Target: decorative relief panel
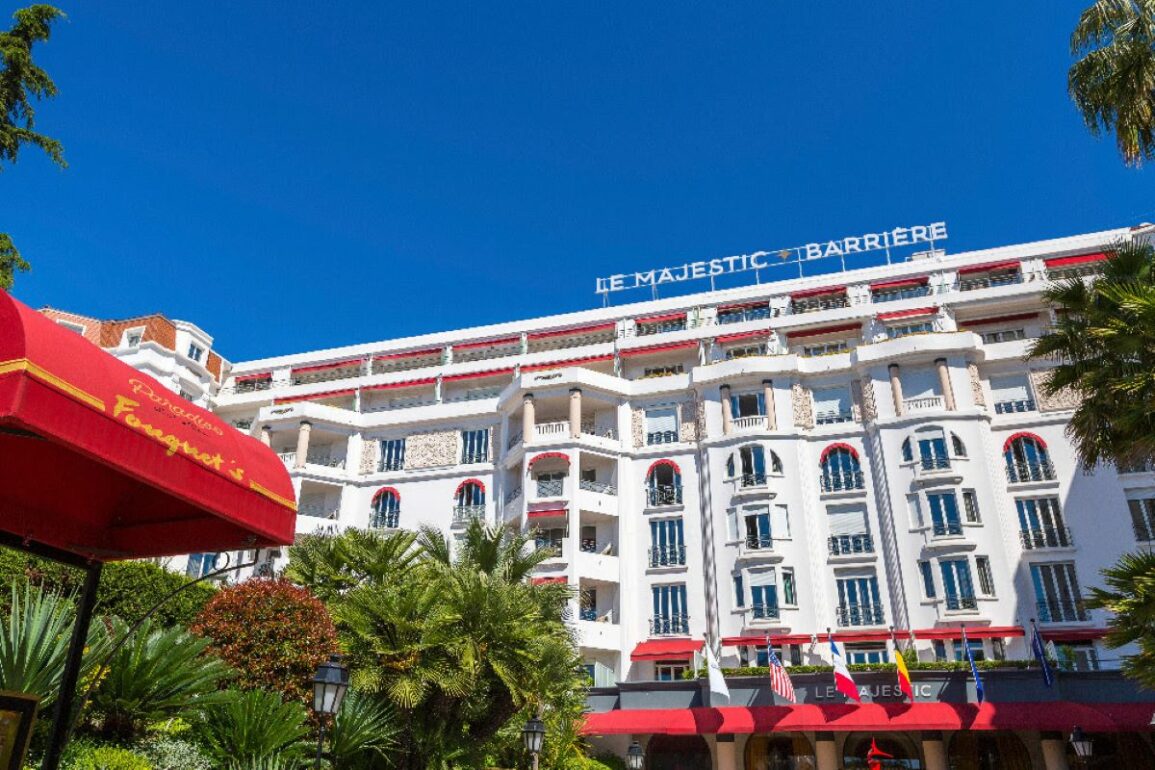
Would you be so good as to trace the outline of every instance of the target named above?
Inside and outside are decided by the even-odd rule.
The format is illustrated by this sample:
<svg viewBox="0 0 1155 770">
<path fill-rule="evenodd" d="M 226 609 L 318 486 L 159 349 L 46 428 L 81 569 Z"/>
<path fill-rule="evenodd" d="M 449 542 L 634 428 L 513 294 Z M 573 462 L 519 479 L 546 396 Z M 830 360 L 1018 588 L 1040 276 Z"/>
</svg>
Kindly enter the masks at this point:
<svg viewBox="0 0 1155 770">
<path fill-rule="evenodd" d="M 365 439 L 362 443 L 362 449 L 360 461 L 359 472 L 362 475 L 373 473 L 377 467 L 379 458 L 380 444 L 378 440 L 370 439 Z"/>
<path fill-rule="evenodd" d="M 863 414 L 863 395 L 861 381 L 852 381 L 850 385 L 852 417 L 854 421 L 860 423 L 864 421 Z"/>
<path fill-rule="evenodd" d="M 1076 409 L 1080 405 L 1080 400 L 1076 392 L 1069 388 L 1065 388 L 1052 396 L 1047 395 L 1044 388 L 1050 377 L 1050 373 L 1044 370 L 1040 371 L 1036 370 L 1029 373 L 1033 391 L 1034 391 L 1039 411 L 1046 412 Z"/>
<path fill-rule="evenodd" d="M 813 406 L 809 390 L 804 387 L 799 383 L 794 383 L 792 387 L 792 404 L 794 423 L 796 427 L 809 429 L 814 427 Z"/>
<path fill-rule="evenodd" d="M 680 440 L 684 442 L 695 442 L 698 438 L 698 431 L 699 409 L 698 402 L 695 400 L 679 404 L 680 417 L 679 434 Z"/>
<path fill-rule="evenodd" d="M 635 408 L 632 412 L 632 427 L 633 447 L 639 448 L 645 445 L 644 424 L 644 410 Z"/>
<path fill-rule="evenodd" d="M 411 435 L 407 438 L 405 463 L 407 469 L 451 466 L 457 463 L 457 450 L 458 446 L 457 433 L 453 431 L 443 431 Z"/>
<path fill-rule="evenodd" d="M 975 362 L 968 362 L 967 367 L 972 394 L 974 402 L 977 406 L 985 406 L 985 399 L 978 367 Z"/>
</svg>

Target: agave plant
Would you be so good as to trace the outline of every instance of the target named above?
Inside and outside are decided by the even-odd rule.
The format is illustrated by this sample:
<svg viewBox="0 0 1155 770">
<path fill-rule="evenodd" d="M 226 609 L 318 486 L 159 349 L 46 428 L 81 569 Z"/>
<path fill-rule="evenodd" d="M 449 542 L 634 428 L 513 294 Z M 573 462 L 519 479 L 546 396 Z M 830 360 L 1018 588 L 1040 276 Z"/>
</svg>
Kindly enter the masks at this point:
<svg viewBox="0 0 1155 770">
<path fill-rule="evenodd" d="M 243 692 L 229 690 L 222 701 L 209 704 L 201 712 L 198 730 L 204 749 L 219 767 L 251 768 L 277 757 L 286 762 L 302 757 L 307 749 L 304 739 L 308 733 L 305 706 L 297 701 L 284 702 L 278 694 L 259 690 Z"/>
<path fill-rule="evenodd" d="M 383 701 L 358 691 L 350 691 L 344 700 L 334 722 L 329 741 L 329 753 L 333 766 L 345 770 L 372 770 L 380 766 L 386 751 L 394 742 L 394 737 L 397 733 L 392 709 Z"/>
<path fill-rule="evenodd" d="M 179 627 L 161 628 L 150 619 L 145 621 L 113 656 L 91 699 L 91 704 L 102 717 L 102 731 L 106 736 L 126 740 L 139 736 L 149 723 L 188 713 L 189 708 L 201 707 L 222 699 L 218 686 L 232 670 L 218 658 L 204 654 L 209 642 L 193 635 Z M 113 638 L 123 639 L 130 629 L 123 620 L 112 618 Z"/>
<path fill-rule="evenodd" d="M 41 696 L 41 708 L 51 705 L 57 697 L 70 641 L 75 613 L 71 598 L 26 585 L 11 588 L 9 614 L 0 620 L 0 690 L 31 693 Z M 102 624 L 94 623 L 89 633 L 81 671 L 82 682 L 91 674 L 96 662 L 107 650 L 108 636 Z"/>
</svg>

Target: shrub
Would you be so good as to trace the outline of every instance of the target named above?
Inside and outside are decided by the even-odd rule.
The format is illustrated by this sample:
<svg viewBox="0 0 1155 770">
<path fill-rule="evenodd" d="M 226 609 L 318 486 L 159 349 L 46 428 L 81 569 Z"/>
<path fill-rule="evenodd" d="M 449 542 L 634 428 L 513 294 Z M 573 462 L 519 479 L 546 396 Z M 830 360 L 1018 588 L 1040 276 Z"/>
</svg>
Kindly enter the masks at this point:
<svg viewBox="0 0 1155 770">
<path fill-rule="evenodd" d="M 590 760 L 604 767 L 609 768 L 609 770 L 628 770 L 624 759 L 614 754 L 606 752 L 597 755 Z"/>
<path fill-rule="evenodd" d="M 303 740 L 308 733 L 306 710 L 301 703 L 293 701 L 284 702 L 277 693 L 258 690 L 243 692 L 232 690 L 225 701 L 213 704 L 204 709 L 197 729 L 203 746 L 218 767 L 231 763 L 254 763 L 278 756 L 288 759 L 302 756 L 305 750 Z"/>
<path fill-rule="evenodd" d="M 102 745 L 82 744 L 69 753 L 69 757 L 64 765 L 65 770 L 156 770 L 147 758 L 126 748 Z"/>
<path fill-rule="evenodd" d="M 311 698 L 311 679 L 317 668 L 338 647 L 336 630 L 325 606 L 307 590 L 282 580 L 254 579 L 219 591 L 206 606 L 192 627 L 192 631 L 211 640 L 210 650 L 238 671 L 236 686 L 242 690 L 259 689 L 276 691 L 288 698 L 306 702 Z"/>
<path fill-rule="evenodd" d="M 135 744 L 134 749 L 149 760 L 156 770 L 214 770 L 214 765 L 195 743 L 167 735 L 155 735 Z"/>
<path fill-rule="evenodd" d="M 101 577 L 96 612 L 102 616 L 117 616 L 131 624 L 142 618 L 147 611 L 179 587 L 189 582 L 187 577 L 150 562 L 131 561 L 106 564 Z M 201 583 L 190 587 L 164 601 L 152 617 L 163 626 L 188 626 L 218 591 L 212 584 Z"/>
</svg>

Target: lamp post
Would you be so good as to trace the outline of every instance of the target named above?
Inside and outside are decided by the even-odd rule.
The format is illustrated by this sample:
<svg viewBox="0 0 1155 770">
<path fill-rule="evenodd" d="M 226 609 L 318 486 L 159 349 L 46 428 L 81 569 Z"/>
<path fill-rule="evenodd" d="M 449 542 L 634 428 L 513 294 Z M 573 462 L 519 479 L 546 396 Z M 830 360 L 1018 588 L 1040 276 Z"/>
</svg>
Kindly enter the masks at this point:
<svg viewBox="0 0 1155 770">
<path fill-rule="evenodd" d="M 627 751 L 626 763 L 628 770 L 641 770 L 644 764 L 644 753 L 642 748 L 638 741 L 634 740 L 629 747 Z"/>
<path fill-rule="evenodd" d="M 541 719 L 537 717 L 532 717 L 526 724 L 522 732 L 526 750 L 531 754 L 533 762 L 533 769 L 538 770 L 539 757 L 543 744 L 545 732 L 545 726 Z"/>
<path fill-rule="evenodd" d="M 320 770 L 325 736 L 325 718 L 335 716 L 339 710 L 348 688 L 349 676 L 347 668 L 343 664 L 341 655 L 330 655 L 329 660 L 319 666 L 312 680 L 313 690 L 313 708 L 319 719 L 319 732 L 315 766 L 316 770 Z"/>
<path fill-rule="evenodd" d="M 1081 727 L 1075 725 L 1070 738 L 1070 742 L 1081 765 L 1085 767 L 1092 754 L 1093 741 L 1083 733 Z"/>
</svg>

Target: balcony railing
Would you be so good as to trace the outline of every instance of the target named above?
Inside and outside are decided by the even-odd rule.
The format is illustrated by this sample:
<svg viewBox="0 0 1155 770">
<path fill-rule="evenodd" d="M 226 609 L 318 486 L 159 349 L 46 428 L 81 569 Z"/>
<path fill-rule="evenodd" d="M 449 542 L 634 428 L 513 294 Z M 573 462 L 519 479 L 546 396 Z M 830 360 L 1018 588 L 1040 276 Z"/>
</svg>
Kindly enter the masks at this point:
<svg viewBox="0 0 1155 770">
<path fill-rule="evenodd" d="M 269 390 L 273 384 L 272 378 L 266 379 L 242 381 L 237 383 L 232 387 L 231 392 L 239 394 Z M 228 389 L 221 389 L 223 391 Z"/>
<path fill-rule="evenodd" d="M 569 434 L 570 430 L 570 424 L 567 419 L 562 421 L 558 421 L 539 423 L 535 424 L 535 432 L 537 436 L 542 437 L 564 436 Z"/>
<path fill-rule="evenodd" d="M 523 439 L 523 435 L 521 431 L 512 432 L 507 442 L 507 449 L 512 449 L 521 443 Z"/>
<path fill-rule="evenodd" d="M 675 505 L 681 505 L 683 500 L 681 484 L 676 486 L 661 486 L 649 487 L 646 491 L 648 505 L 652 507 L 658 506 Z"/>
<path fill-rule="evenodd" d="M 684 566 L 686 562 L 686 550 L 684 545 L 669 545 L 650 548 L 648 552 L 650 567 Z"/>
<path fill-rule="evenodd" d="M 946 609 L 950 611 L 973 610 L 977 609 L 977 600 L 974 596 L 954 595 L 948 594 L 945 598 L 945 603 Z"/>
<path fill-rule="evenodd" d="M 822 311 L 823 310 L 850 307 L 849 299 L 843 294 L 828 298 L 816 300 L 794 301 L 791 304 L 791 313 L 795 314 L 799 314 Z"/>
<path fill-rule="evenodd" d="M 748 534 L 745 539 L 745 548 L 748 550 L 768 550 L 773 548 L 773 537 L 769 534 Z"/>
<path fill-rule="evenodd" d="M 885 623 L 883 608 L 878 604 L 853 604 L 849 605 L 840 605 L 837 610 L 838 626 L 858 626 L 881 625 Z"/>
<path fill-rule="evenodd" d="M 506 493 L 504 500 L 505 505 L 509 505 L 520 497 L 522 493 L 522 488 L 518 486 Z"/>
<path fill-rule="evenodd" d="M 370 528 L 375 529 L 398 529 L 400 512 L 399 510 L 391 510 L 382 512 L 375 511 L 371 514 L 369 524 Z"/>
<path fill-rule="evenodd" d="M 937 522 L 932 525 L 933 536 L 937 538 L 942 537 L 960 536 L 963 530 L 961 522 L 955 521 L 947 521 L 945 522 Z"/>
<path fill-rule="evenodd" d="M 764 473 L 747 473 L 737 477 L 738 484 L 741 488 L 764 487 L 767 485 L 767 475 Z"/>
<path fill-rule="evenodd" d="M 872 292 L 871 298 L 872 302 L 877 303 L 893 301 L 927 296 L 931 294 L 931 288 L 927 285 L 923 285 L 891 290 L 881 290 Z"/>
<path fill-rule="evenodd" d="M 401 471 L 404 467 L 404 460 L 394 458 L 392 459 L 379 461 L 377 469 L 379 472 L 394 471 Z"/>
<path fill-rule="evenodd" d="M 337 507 L 320 503 L 306 503 L 298 507 L 298 515 L 333 520 L 337 520 L 339 511 Z"/>
<path fill-rule="evenodd" d="M 489 453 L 485 450 L 476 450 L 478 451 L 467 452 L 463 452 L 461 456 L 461 464 L 472 464 L 489 463 Z"/>
<path fill-rule="evenodd" d="M 582 490 L 609 495 L 616 495 L 616 487 L 609 483 L 583 479 L 579 483 L 579 488 Z"/>
<path fill-rule="evenodd" d="M 815 424 L 820 425 L 839 424 L 853 421 L 853 411 L 832 411 L 830 412 L 824 412 L 816 414 L 815 419 Z"/>
<path fill-rule="evenodd" d="M 689 627 L 688 616 L 683 615 L 664 616 L 660 615 L 651 617 L 649 623 L 649 636 L 672 635 L 683 635 L 689 633 Z"/>
<path fill-rule="evenodd" d="M 1147 459 L 1133 462 L 1127 464 L 1119 467 L 1118 474 L 1131 474 L 1152 472 L 1155 471 L 1155 460 Z"/>
<path fill-rule="evenodd" d="M 733 428 L 737 430 L 758 430 L 766 428 L 766 417 L 763 415 L 753 415 L 733 418 L 732 423 Z"/>
<path fill-rule="evenodd" d="M 677 331 L 684 331 L 687 327 L 687 323 L 684 318 L 679 320 L 673 321 L 649 324 L 636 324 L 635 331 L 636 336 L 646 336 Z"/>
<path fill-rule="evenodd" d="M 579 550 L 586 553 L 597 553 L 598 549 L 596 539 L 586 538 L 580 539 Z"/>
<path fill-rule="evenodd" d="M 944 400 L 942 396 L 937 395 L 904 399 L 903 408 L 906 413 L 930 411 L 940 411 L 944 409 Z"/>
<path fill-rule="evenodd" d="M 769 307 L 746 308 L 740 311 L 724 312 L 719 312 L 717 316 L 717 324 L 722 325 L 744 322 L 754 320 L 763 320 L 771 317 L 771 312 Z"/>
<path fill-rule="evenodd" d="M 1048 461 L 1041 461 L 1033 463 L 1011 463 L 1006 465 L 1006 474 L 1009 483 L 1023 483 L 1037 481 L 1055 480 L 1056 476 L 1053 464 Z"/>
<path fill-rule="evenodd" d="M 1003 414 L 1032 412 L 1036 410 L 1036 402 L 1032 399 L 1020 399 L 1016 400 L 998 401 L 994 403 L 994 409 L 997 414 Z"/>
<path fill-rule="evenodd" d="M 679 439 L 678 432 L 673 430 L 649 432 L 646 435 L 646 441 L 647 445 L 651 445 L 671 443 L 676 443 Z"/>
<path fill-rule="evenodd" d="M 559 538 L 540 537 L 535 539 L 535 545 L 536 549 L 541 550 L 545 549 L 553 551 L 560 556 L 563 548 L 563 539 Z"/>
<path fill-rule="evenodd" d="M 951 461 L 949 457 L 941 456 L 922 456 L 919 460 L 919 467 L 924 471 L 946 470 L 951 467 Z"/>
<path fill-rule="evenodd" d="M 331 457 L 329 454 L 319 453 L 317 454 L 309 454 L 306 458 L 306 464 L 332 468 L 345 468 L 346 463 L 346 459 L 342 457 Z"/>
<path fill-rule="evenodd" d="M 463 526 L 469 523 L 471 520 L 484 518 L 485 512 L 485 504 L 479 505 L 455 506 L 453 510 L 452 521 L 453 526 Z"/>
<path fill-rule="evenodd" d="M 1133 531 L 1138 542 L 1151 542 L 1155 541 L 1155 522 L 1148 520 L 1141 520 L 1137 521 L 1133 521 Z"/>
<path fill-rule="evenodd" d="M 1049 527 L 1020 530 L 1020 540 L 1023 548 L 1029 550 L 1047 548 L 1062 548 L 1073 547 L 1073 540 L 1069 528 L 1064 527 Z"/>
<path fill-rule="evenodd" d="M 1023 278 L 1020 272 L 1013 272 L 1015 273 L 987 275 L 978 277 L 959 279 L 958 286 L 958 291 L 966 291 L 1011 285 L 1022 283 Z"/>
<path fill-rule="evenodd" d="M 865 477 L 863 471 L 841 471 L 830 473 L 824 473 L 820 475 L 819 480 L 822 491 L 827 493 L 865 489 Z"/>
<path fill-rule="evenodd" d="M 780 615 L 779 607 L 776 605 L 761 605 L 755 604 L 750 607 L 751 617 L 756 620 L 775 619 L 779 619 Z"/>
<path fill-rule="evenodd" d="M 874 553 L 874 544 L 872 536 L 868 534 L 857 534 L 853 535 L 836 535 L 828 538 L 828 548 L 830 556 L 838 556 Z"/>
<path fill-rule="evenodd" d="M 597 609 L 593 608 L 584 607 L 579 609 L 579 620 L 588 621 L 596 622 L 598 619 Z"/>
<path fill-rule="evenodd" d="M 1046 600 L 1037 602 L 1037 612 L 1039 621 L 1048 623 L 1069 622 L 1078 622 L 1090 620 L 1084 603 L 1082 599 L 1075 600 Z"/>
<path fill-rule="evenodd" d="M 548 480 L 539 480 L 536 482 L 537 490 L 537 496 L 542 498 L 559 497 L 563 496 L 564 492 L 564 481 L 560 479 L 550 479 Z"/>
</svg>

